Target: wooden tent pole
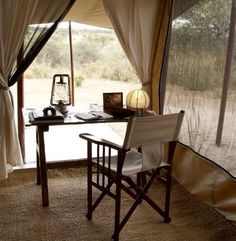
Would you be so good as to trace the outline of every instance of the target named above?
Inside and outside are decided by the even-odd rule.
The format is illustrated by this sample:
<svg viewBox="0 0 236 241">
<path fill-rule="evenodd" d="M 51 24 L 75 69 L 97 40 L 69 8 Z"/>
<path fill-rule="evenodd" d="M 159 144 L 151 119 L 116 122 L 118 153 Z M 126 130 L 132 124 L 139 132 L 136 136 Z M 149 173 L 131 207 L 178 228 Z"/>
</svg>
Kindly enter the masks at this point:
<svg viewBox="0 0 236 241">
<path fill-rule="evenodd" d="M 223 85 L 222 89 L 222 93 L 220 110 L 218 124 L 216 138 L 216 145 L 219 146 L 221 145 L 222 136 L 224 120 L 226 107 L 227 99 L 229 84 L 231 69 L 234 45 L 235 32 L 236 20 L 236 0 L 232 0 L 232 6 L 231 15 L 230 26 L 228 42 L 227 52 L 225 68 Z"/>
<path fill-rule="evenodd" d="M 18 77 L 17 84 L 17 111 L 18 129 L 18 133 L 19 139 L 22 155 L 25 164 L 25 137 L 24 122 L 22 113 L 22 109 L 24 106 L 24 75 L 22 74 Z M 18 55 L 17 60 L 17 64 L 18 64 L 22 61 L 23 55 L 23 50 L 24 52 L 23 45 L 22 46 Z"/>
<path fill-rule="evenodd" d="M 72 40 L 72 36 L 71 23 L 69 20 L 69 36 L 70 52 L 70 57 L 71 73 L 71 87 L 72 105 L 73 107 L 75 103 L 73 102 L 75 102 L 74 99 L 75 99 L 74 96 L 74 71 L 73 56 L 73 51 Z"/>
<path fill-rule="evenodd" d="M 165 48 L 164 59 L 163 66 L 161 74 L 160 87 L 160 92 L 159 90 L 160 96 L 160 114 L 163 114 L 164 112 L 164 104 L 165 100 L 166 88 L 168 72 L 168 67 L 170 51 L 171 39 L 172 30 L 173 12 L 173 8 L 172 6 L 171 15 L 172 15 L 170 21 L 168 28 L 167 39 L 166 45 Z M 175 0 L 173 0 L 173 5 L 175 4 Z"/>
</svg>

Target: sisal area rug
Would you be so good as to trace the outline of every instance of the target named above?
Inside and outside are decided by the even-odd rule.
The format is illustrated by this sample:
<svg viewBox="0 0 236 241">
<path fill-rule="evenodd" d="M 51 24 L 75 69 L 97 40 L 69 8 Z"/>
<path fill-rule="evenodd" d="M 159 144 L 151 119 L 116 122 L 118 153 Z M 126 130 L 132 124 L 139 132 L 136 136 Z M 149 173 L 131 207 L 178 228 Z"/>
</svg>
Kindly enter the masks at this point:
<svg viewBox="0 0 236 241">
<path fill-rule="evenodd" d="M 100 205 L 95 211 L 92 221 L 88 221 L 85 216 L 86 210 L 86 178 L 85 169 L 59 169 L 49 170 L 49 188 L 50 206 L 46 208 L 41 207 L 41 188 L 35 184 L 35 171 L 31 170 L 11 173 L 9 179 L 0 182 L 0 241 L 109 241 L 113 231 L 113 215 L 114 201 L 108 197 L 104 199 Z M 219 214 L 213 209 L 190 194 L 177 183 L 173 183 L 171 201 L 171 223 L 165 224 L 160 216 L 144 202 L 140 204 L 122 231 L 120 237 L 121 241 L 236 241 L 236 229 Z M 162 184 L 157 182 L 151 191 L 153 196 L 160 199 L 160 204 L 163 204 L 163 198 L 164 190 Z M 132 201 L 128 196 L 123 195 L 124 200 L 122 206 L 125 211 Z"/>
</svg>

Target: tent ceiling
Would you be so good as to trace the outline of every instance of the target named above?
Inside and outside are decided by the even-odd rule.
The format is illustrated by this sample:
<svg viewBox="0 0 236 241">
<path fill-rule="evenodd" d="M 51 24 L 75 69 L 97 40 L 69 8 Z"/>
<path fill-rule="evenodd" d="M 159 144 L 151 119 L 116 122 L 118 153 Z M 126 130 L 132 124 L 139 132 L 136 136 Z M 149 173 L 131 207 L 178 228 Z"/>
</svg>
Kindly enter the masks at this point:
<svg viewBox="0 0 236 241">
<path fill-rule="evenodd" d="M 107 16 L 103 7 L 102 2 L 101 0 L 85 0 L 87 1 L 81 0 L 77 0 L 69 12 L 64 19 L 64 21 L 69 21 L 81 23 L 95 26 L 108 28 L 112 28 L 111 22 Z"/>
<path fill-rule="evenodd" d="M 108 28 L 112 28 L 111 22 L 110 21 L 105 12 L 102 4 L 102 0 L 77 0 L 67 15 L 64 19 L 64 21 L 69 21 L 81 23 L 95 26 Z M 175 0 L 175 5 L 174 18 L 178 17 L 180 15 L 185 11 L 191 7 L 200 0 Z"/>
</svg>

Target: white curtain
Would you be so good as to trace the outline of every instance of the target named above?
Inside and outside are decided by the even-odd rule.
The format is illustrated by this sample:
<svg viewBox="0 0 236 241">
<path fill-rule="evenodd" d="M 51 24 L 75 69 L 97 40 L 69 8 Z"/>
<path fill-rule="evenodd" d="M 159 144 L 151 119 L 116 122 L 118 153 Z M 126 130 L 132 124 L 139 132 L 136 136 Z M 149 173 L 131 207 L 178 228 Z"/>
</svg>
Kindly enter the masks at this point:
<svg viewBox="0 0 236 241">
<path fill-rule="evenodd" d="M 0 179 L 7 178 L 11 166 L 22 164 L 22 159 L 19 142 L 16 129 L 13 108 L 8 87 L 8 78 L 15 62 L 19 51 L 23 42 L 28 25 L 36 9 L 38 2 L 37 0 L 33 1 L 27 0 L 17 0 L 19 1 L 10 0 L 6 1 L 2 0 L 0 2 L 0 144 L 1 142 L 0 151 Z"/>
<path fill-rule="evenodd" d="M 151 98 L 151 106 L 153 110 L 158 111 L 159 91 L 159 83 L 164 51 L 172 3 L 172 0 L 168 0 L 164 1 L 160 0 L 103 0 L 104 9 L 110 19 L 117 36 L 128 58 L 135 69 L 142 83 L 143 87 L 148 93 Z"/>
<path fill-rule="evenodd" d="M 0 179 L 4 179 L 8 177 L 8 172 L 12 170 L 12 166 L 21 165 L 23 162 L 15 123 L 14 112 L 9 87 L 9 78 L 16 62 L 17 57 L 27 31 L 30 24 L 35 23 L 52 23 L 58 19 L 63 12 L 67 12 L 73 3 L 75 1 L 69 0 L 12 0 L 0 0 Z"/>
</svg>

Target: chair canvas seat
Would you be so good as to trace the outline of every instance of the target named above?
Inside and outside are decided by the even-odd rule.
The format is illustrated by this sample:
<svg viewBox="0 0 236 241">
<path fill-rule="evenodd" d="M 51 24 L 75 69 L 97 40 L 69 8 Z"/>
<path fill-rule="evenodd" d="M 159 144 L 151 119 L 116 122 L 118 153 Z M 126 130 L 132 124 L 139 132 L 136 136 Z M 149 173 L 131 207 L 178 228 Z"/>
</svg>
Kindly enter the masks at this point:
<svg viewBox="0 0 236 241">
<path fill-rule="evenodd" d="M 130 150 L 132 151 L 127 152 L 126 155 L 123 166 L 122 171 L 122 175 L 129 176 L 145 171 L 144 169 L 143 171 L 143 158 L 142 153 L 139 153 L 141 152 Z M 116 156 L 112 156 L 111 159 L 110 169 L 115 172 L 117 171 L 117 156 L 115 155 Z M 169 164 L 163 161 L 162 161 L 159 166 L 159 167 L 163 167 L 169 165 Z M 106 168 L 108 168 L 108 163 L 106 158 L 105 163 Z M 97 160 L 93 159 L 93 163 L 96 163 L 96 161 Z M 101 158 L 99 162 L 102 163 L 102 159 Z M 157 167 L 154 164 L 153 169 Z M 149 168 L 149 170 L 151 169 L 153 168 Z"/>
<path fill-rule="evenodd" d="M 125 158 L 123 167 L 122 172 L 123 175 L 132 175 L 141 172 L 142 166 L 142 154 L 136 151 L 130 151 L 126 153 L 126 158 Z M 110 169 L 115 172 L 117 171 L 117 156 L 115 155 L 116 156 L 112 156 L 111 159 Z M 105 163 L 105 167 L 108 168 L 108 162 L 106 158 Z M 93 159 L 93 163 L 96 163 L 96 161 L 97 160 Z M 101 163 L 102 163 L 102 158 L 98 161 Z"/>
</svg>

